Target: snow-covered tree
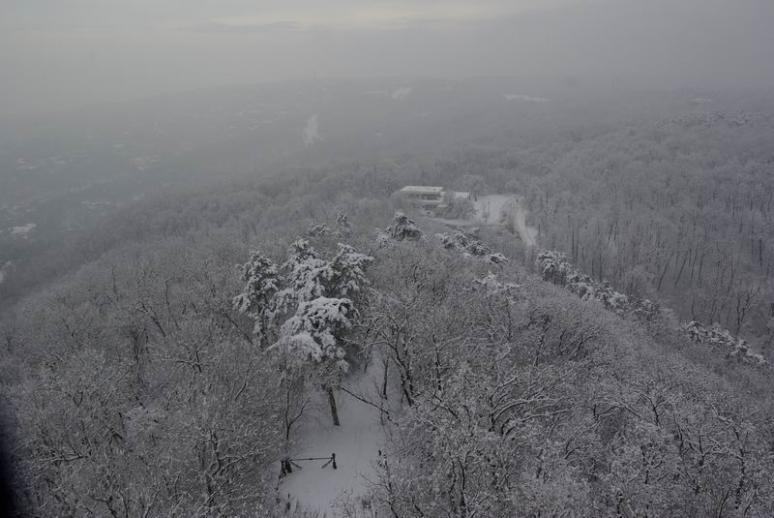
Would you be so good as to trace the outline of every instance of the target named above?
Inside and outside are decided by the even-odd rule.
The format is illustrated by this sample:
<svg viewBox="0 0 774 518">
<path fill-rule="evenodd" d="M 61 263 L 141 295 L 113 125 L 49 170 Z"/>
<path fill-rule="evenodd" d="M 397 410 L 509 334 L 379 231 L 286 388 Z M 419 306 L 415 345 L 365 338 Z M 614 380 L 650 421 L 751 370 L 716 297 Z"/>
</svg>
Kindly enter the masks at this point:
<svg viewBox="0 0 774 518">
<path fill-rule="evenodd" d="M 324 260 L 307 240 L 300 239 L 292 244 L 288 260 L 283 266 L 287 280 L 287 285 L 279 294 L 280 306 L 287 310 L 296 305 L 322 297 L 347 297 L 358 293 L 367 282 L 364 270 L 374 258 L 358 252 L 351 246 L 339 243 L 337 253 L 331 261 Z"/>
<path fill-rule="evenodd" d="M 421 239 L 422 233 L 416 223 L 410 219 L 408 217 L 404 212 L 397 211 L 393 219 L 393 223 L 387 230 L 391 237 L 396 240 L 401 241 L 406 239 L 413 240 Z"/>
<path fill-rule="evenodd" d="M 381 249 L 389 247 L 391 244 L 391 238 L 389 234 L 381 230 L 376 233 L 375 240 L 377 247 Z"/>
<path fill-rule="evenodd" d="M 273 261 L 256 250 L 248 262 L 240 267 L 241 277 L 245 284 L 242 292 L 233 299 L 234 308 L 241 313 L 250 316 L 254 321 L 254 327 L 253 332 L 265 343 L 276 324 L 277 309 L 275 297 L 279 290 L 280 284 L 279 270 Z"/>
<path fill-rule="evenodd" d="M 278 304 L 283 310 L 292 312 L 296 305 L 326 295 L 326 286 L 334 275 L 329 262 L 321 258 L 319 254 L 306 239 L 298 239 L 291 245 L 287 261 L 283 264 L 282 269 L 285 274 L 286 286 L 278 294 Z"/>
<path fill-rule="evenodd" d="M 307 231 L 307 235 L 311 238 L 321 238 L 326 236 L 330 234 L 331 232 L 330 228 L 325 224 L 320 224 L 310 227 Z"/>
<path fill-rule="evenodd" d="M 506 263 L 509 261 L 508 260 L 504 254 L 498 252 L 496 253 L 490 254 L 486 256 L 488 260 L 492 263 L 497 265 L 501 265 Z"/>
<path fill-rule="evenodd" d="M 537 265 L 543 279 L 563 287 L 585 301 L 595 301 L 600 303 L 607 309 L 621 315 L 630 314 L 647 321 L 651 321 L 658 315 L 660 308 L 648 299 L 640 299 L 628 296 L 615 290 L 605 281 L 598 281 L 576 269 L 572 264 L 568 262 L 565 255 L 555 251 L 546 250 L 540 253 L 537 258 Z"/>
<path fill-rule="evenodd" d="M 351 330 L 358 315 L 354 302 L 368 283 L 365 272 L 367 266 L 373 261 L 372 257 L 358 252 L 351 246 L 339 242 L 337 254 L 330 260 L 324 259 L 306 239 L 298 239 L 290 246 L 286 262 L 280 268 L 257 252 L 242 269 L 246 287 L 234 300 L 235 309 L 255 319 L 255 333 L 260 335 L 262 343 L 267 343 L 268 337 L 273 337 L 272 350 L 282 350 L 296 365 L 311 366 L 322 379 L 331 407 L 334 423 L 339 424 L 333 390 L 349 367 L 346 350 L 342 345 L 345 333 Z"/>
<path fill-rule="evenodd" d="M 569 263 L 567 263 L 564 255 L 558 252 L 545 250 L 539 254 L 536 261 L 539 268 L 540 273 L 544 280 L 563 286 L 565 282 L 568 271 Z"/>
<path fill-rule="evenodd" d="M 373 257 L 358 252 L 352 247 L 346 244 L 338 243 L 338 252 L 331 262 L 330 267 L 331 271 L 330 286 L 328 291 L 331 296 L 347 297 L 351 297 L 361 292 L 362 288 L 368 284 L 365 271 L 368 265 L 373 262 Z"/>
<path fill-rule="evenodd" d="M 301 302 L 295 315 L 284 323 L 281 330 L 281 336 L 279 344 L 301 357 L 312 360 L 317 363 L 332 362 L 343 371 L 348 370 L 348 364 L 345 358 L 346 354 L 340 343 L 341 334 L 350 329 L 357 314 L 352 301 L 344 298 L 332 298 L 320 297 L 311 301 Z"/>
<path fill-rule="evenodd" d="M 459 231 L 452 235 L 445 233 L 438 233 L 435 237 L 440 240 L 442 247 L 448 250 L 458 251 L 468 256 L 478 257 L 496 265 L 503 265 L 509 261 L 504 254 L 497 252 L 493 253 L 488 246 L 475 237 L 475 232 L 471 235 Z"/>
<path fill-rule="evenodd" d="M 280 340 L 275 344 L 300 361 L 310 361 L 318 367 L 328 399 L 334 426 L 340 425 L 335 397 L 333 390 L 349 367 L 345 350 L 342 346 L 343 335 L 352 328 L 353 322 L 358 315 L 351 300 L 343 298 L 332 298 L 320 297 L 310 301 L 301 302 L 295 315 L 288 320 L 282 327 Z"/>
<path fill-rule="evenodd" d="M 726 351 L 726 357 L 735 359 L 738 361 L 758 366 L 764 366 L 769 365 L 762 355 L 751 350 L 745 340 L 734 336 L 727 330 L 722 328 L 717 324 L 707 328 L 697 321 L 692 321 L 683 325 L 681 329 L 684 334 L 693 341 L 700 344 L 706 344 L 718 348 L 722 351 Z"/>
<path fill-rule="evenodd" d="M 351 236 L 352 232 L 352 227 L 349 221 L 347 214 L 343 212 L 338 212 L 337 214 L 336 221 L 337 229 L 341 236 L 346 237 Z"/>
<path fill-rule="evenodd" d="M 479 279 L 474 279 L 474 284 L 478 287 L 483 289 L 486 294 L 491 295 L 504 295 L 510 297 L 516 294 L 520 288 L 518 284 L 501 282 L 496 275 L 489 271 L 488 274 Z"/>
</svg>

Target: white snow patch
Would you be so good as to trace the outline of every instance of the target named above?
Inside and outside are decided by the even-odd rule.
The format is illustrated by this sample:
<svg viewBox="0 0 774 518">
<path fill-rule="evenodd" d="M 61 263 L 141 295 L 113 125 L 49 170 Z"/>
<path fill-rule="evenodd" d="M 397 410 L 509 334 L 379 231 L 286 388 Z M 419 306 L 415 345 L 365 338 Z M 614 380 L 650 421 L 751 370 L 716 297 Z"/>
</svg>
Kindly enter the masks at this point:
<svg viewBox="0 0 774 518">
<path fill-rule="evenodd" d="M 303 131 L 303 141 L 305 146 L 310 147 L 323 140 L 320 134 L 319 123 L 319 118 L 318 114 L 310 116 Z"/>
<path fill-rule="evenodd" d="M 407 99 L 411 94 L 414 88 L 408 87 L 400 87 L 393 91 L 391 95 L 394 100 L 402 101 Z"/>
<path fill-rule="evenodd" d="M 504 98 L 508 101 L 518 101 L 532 103 L 546 103 L 550 101 L 550 99 L 543 97 L 532 96 L 520 94 L 505 94 Z"/>
<path fill-rule="evenodd" d="M 476 210 L 476 219 L 486 224 L 497 225 L 504 225 L 511 224 L 522 240 L 528 246 L 535 246 L 538 233 L 536 229 L 527 225 L 526 220 L 527 212 L 524 208 L 521 201 L 518 197 L 511 195 L 490 195 L 486 196 L 481 196 L 473 203 Z"/>
<path fill-rule="evenodd" d="M 304 425 L 300 432 L 304 443 L 299 451 L 294 452 L 294 458 L 327 457 L 336 453 L 337 469 L 333 470 L 331 466 L 321 468 L 325 461 L 301 462 L 302 468 L 285 477 L 279 486 L 280 496 L 289 498 L 293 507 L 297 505 L 328 518 L 334 518 L 341 515 L 339 504 L 343 498 L 357 505 L 358 497 L 368 495 L 371 484 L 377 481 L 375 465 L 378 459 L 378 451 L 384 448 L 385 436 L 380 421 L 379 410 L 356 399 L 342 391 L 337 391 L 336 396 L 341 427 L 332 426 L 327 400 L 321 397 L 315 413 Z M 383 372 L 379 360 L 375 360 L 366 373 L 353 380 L 345 381 L 344 385 L 348 390 L 378 404 L 379 400 L 377 386 Z"/>
<path fill-rule="evenodd" d="M 26 238 L 28 238 L 30 233 L 38 226 L 34 223 L 30 223 L 20 226 L 16 226 L 11 228 L 11 235 Z"/>
</svg>

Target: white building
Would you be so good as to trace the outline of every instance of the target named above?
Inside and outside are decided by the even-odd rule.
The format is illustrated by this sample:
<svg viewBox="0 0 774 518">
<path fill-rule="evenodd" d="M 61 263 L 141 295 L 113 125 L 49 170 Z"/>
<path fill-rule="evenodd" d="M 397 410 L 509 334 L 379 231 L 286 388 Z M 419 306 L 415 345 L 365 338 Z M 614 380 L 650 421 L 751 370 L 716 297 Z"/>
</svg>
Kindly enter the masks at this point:
<svg viewBox="0 0 774 518">
<path fill-rule="evenodd" d="M 427 209 L 435 208 L 444 203 L 444 191 L 443 187 L 431 186 L 406 186 L 401 189 L 398 192 L 401 197 L 410 202 Z"/>
<path fill-rule="evenodd" d="M 471 200 L 471 194 L 467 192 L 450 191 L 438 186 L 405 186 L 396 193 L 407 203 L 423 209 L 428 212 L 436 212 L 441 211 L 458 202 L 465 200 Z"/>
</svg>

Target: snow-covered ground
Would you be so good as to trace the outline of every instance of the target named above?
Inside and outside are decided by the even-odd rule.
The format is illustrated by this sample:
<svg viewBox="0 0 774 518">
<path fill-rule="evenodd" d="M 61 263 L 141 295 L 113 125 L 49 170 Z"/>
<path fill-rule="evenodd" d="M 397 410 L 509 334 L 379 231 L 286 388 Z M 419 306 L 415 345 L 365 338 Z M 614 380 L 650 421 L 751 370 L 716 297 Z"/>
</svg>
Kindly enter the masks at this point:
<svg viewBox="0 0 774 518">
<path fill-rule="evenodd" d="M 535 246 L 537 243 L 537 230 L 527 225 L 526 220 L 527 212 L 524 208 L 521 201 L 517 196 L 511 195 L 489 195 L 485 196 L 481 196 L 473 203 L 476 210 L 476 219 L 484 224 L 499 225 L 503 225 L 512 224 L 514 229 L 519 235 L 524 243 L 528 246 Z"/>
<path fill-rule="evenodd" d="M 293 458 L 326 457 L 336 453 L 337 469 L 331 467 L 321 468 L 325 461 L 300 462 L 302 468 L 285 477 L 279 487 L 281 497 L 289 499 L 293 508 L 297 505 L 327 518 L 343 516 L 339 506 L 345 503 L 360 514 L 355 516 L 371 517 L 370 513 L 359 497 L 367 494 L 370 484 L 376 480 L 375 462 L 385 442 L 384 431 L 380 423 L 379 409 L 360 401 L 342 391 L 338 391 L 336 395 L 341 426 L 333 427 L 327 400 L 321 396 L 315 407 L 309 410 L 309 415 L 300 431 L 303 445 L 293 453 Z M 359 372 L 343 384 L 348 390 L 378 404 L 379 400 L 377 387 L 382 374 L 378 361 L 374 361 L 365 374 Z"/>
</svg>

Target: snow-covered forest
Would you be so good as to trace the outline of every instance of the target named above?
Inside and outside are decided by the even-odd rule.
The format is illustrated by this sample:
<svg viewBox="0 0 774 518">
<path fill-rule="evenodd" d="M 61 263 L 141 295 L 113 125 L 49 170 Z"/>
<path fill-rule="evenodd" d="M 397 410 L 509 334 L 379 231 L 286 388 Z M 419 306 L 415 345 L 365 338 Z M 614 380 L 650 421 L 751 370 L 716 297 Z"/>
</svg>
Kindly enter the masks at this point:
<svg viewBox="0 0 774 518">
<path fill-rule="evenodd" d="M 774 3 L 770 0 L 165 0 L 0 0 L 0 518 L 772 518 L 774 511 Z"/>
<path fill-rule="evenodd" d="M 641 203 L 673 203 L 657 183 L 623 182 L 621 197 L 595 201 L 596 181 L 574 183 L 573 197 L 547 187 L 577 180 L 560 180 L 561 168 L 534 169 L 537 154 L 469 152 L 424 166 L 417 162 L 332 167 L 203 190 L 167 199 L 150 199 L 127 208 L 89 236 L 93 256 L 11 305 L 2 315 L 2 395 L 8 406 L 21 497 L 40 516 L 488 516 L 766 516 L 774 512 L 770 351 L 765 319 L 768 293 L 760 288 L 742 320 L 709 317 L 710 303 L 691 306 L 693 298 L 715 296 L 721 308 L 745 289 L 764 286 L 769 257 L 764 246 L 723 255 L 738 272 L 732 290 L 719 291 L 714 279 L 725 267 L 711 249 L 681 237 L 679 225 L 660 230 L 652 219 L 666 211 L 641 211 Z M 527 246 L 512 220 L 458 209 L 456 220 L 408 210 L 391 194 L 401 185 L 421 182 L 478 192 L 519 194 L 528 225 L 539 229 L 538 246 Z M 707 218 L 673 220 L 698 225 L 693 235 L 720 242 L 753 214 L 766 219 L 765 199 L 743 204 L 727 227 Z M 626 268 L 650 234 L 632 234 L 637 225 L 646 226 L 660 245 Z M 574 146 L 573 154 L 590 152 L 615 132 Z M 693 261 L 696 245 L 706 252 L 701 275 Z M 743 195 L 717 187 L 718 203 Z M 624 190 L 636 186 L 649 194 L 627 198 Z M 771 167 L 761 147 L 760 164 L 759 174 Z M 677 194 L 699 196 L 696 189 L 683 188 Z M 658 263 L 658 253 L 681 257 Z M 608 248 L 596 246 L 602 229 Z M 578 217 L 594 209 L 595 220 Z M 737 336 L 748 341 L 740 354 Z M 720 166 L 703 175 L 723 175 Z M 754 232 L 769 231 L 761 221 Z"/>
</svg>

